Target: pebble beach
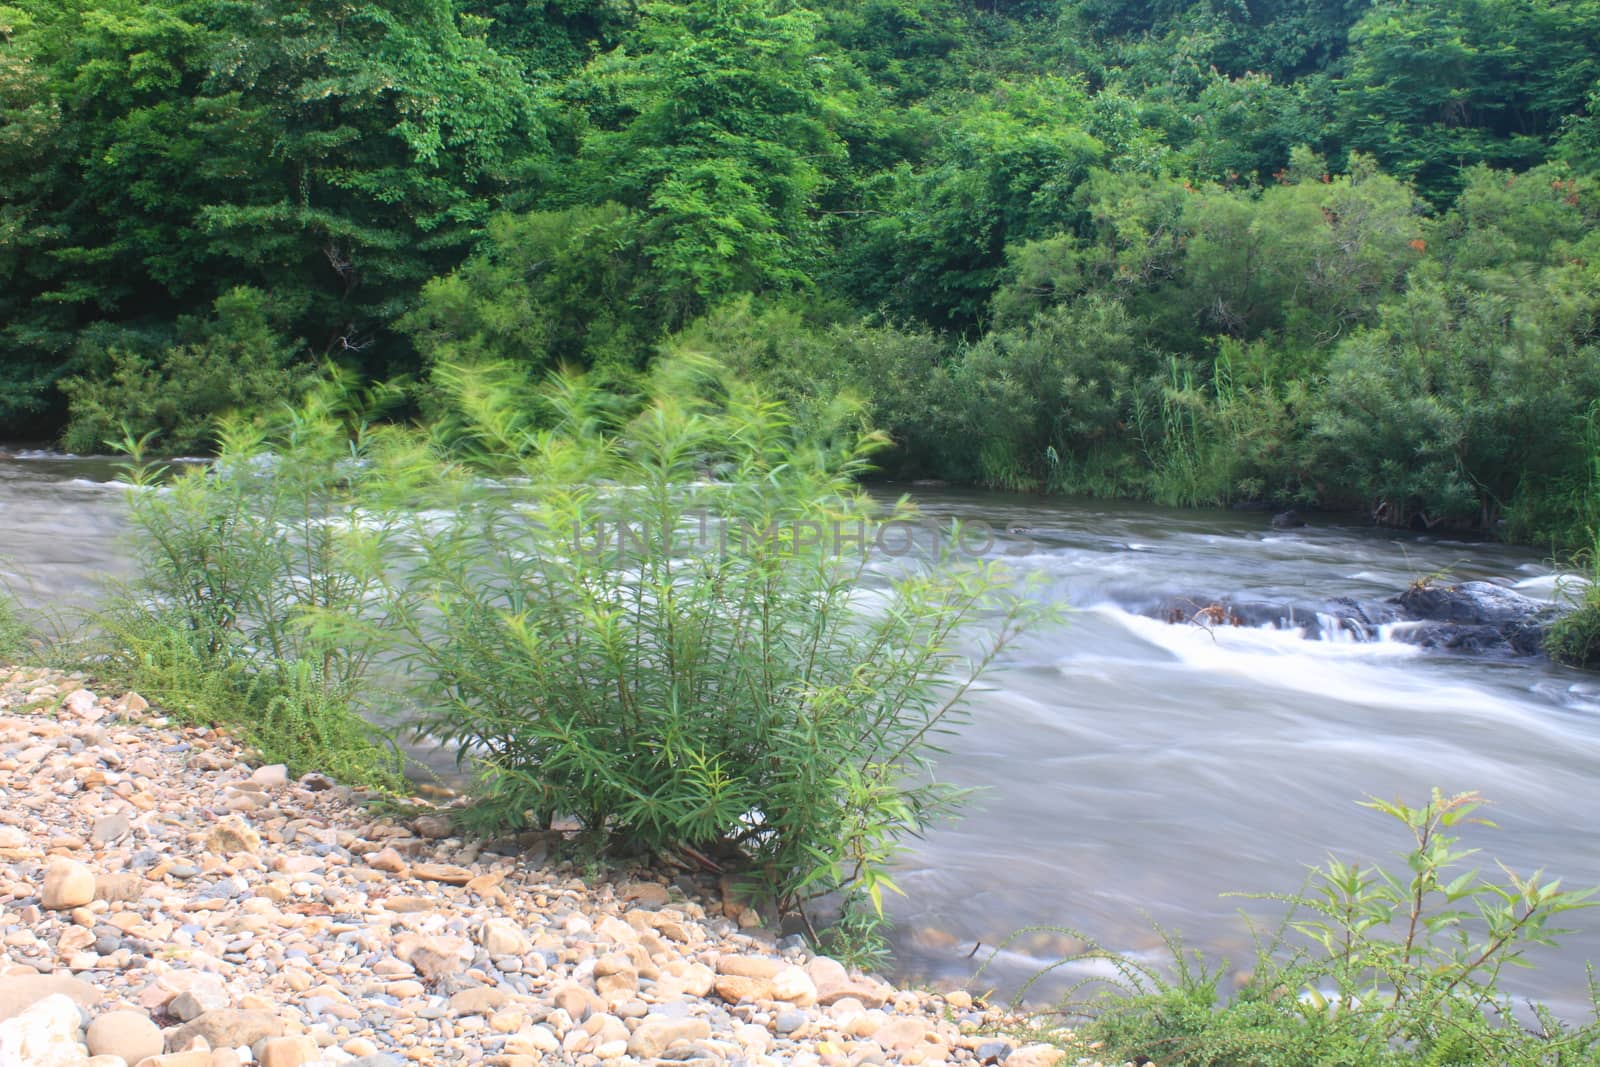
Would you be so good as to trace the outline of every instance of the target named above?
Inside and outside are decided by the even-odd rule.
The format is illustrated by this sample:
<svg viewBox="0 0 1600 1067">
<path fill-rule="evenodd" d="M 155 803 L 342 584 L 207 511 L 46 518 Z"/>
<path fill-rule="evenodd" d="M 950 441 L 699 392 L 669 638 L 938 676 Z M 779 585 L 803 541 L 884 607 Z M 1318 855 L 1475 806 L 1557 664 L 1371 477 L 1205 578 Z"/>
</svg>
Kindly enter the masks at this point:
<svg viewBox="0 0 1600 1067">
<path fill-rule="evenodd" d="M 282 766 L 260 766 L 227 734 L 176 724 L 135 694 L 95 692 L 83 678 L 44 670 L 0 669 L 0 1067 L 401 1067 L 415 1063 L 529 1067 L 549 1063 L 717 1067 L 1002 1064 L 1012 1067 L 1083 1067 L 1022 1017 L 975 1000 L 969 992 L 906 989 L 811 953 L 800 938 L 779 938 L 758 925 L 750 909 L 685 890 L 681 880 L 647 870 L 587 879 L 536 834 L 507 844 L 466 839 L 442 813 L 383 814 L 356 792 L 314 772 L 293 779 Z"/>
</svg>

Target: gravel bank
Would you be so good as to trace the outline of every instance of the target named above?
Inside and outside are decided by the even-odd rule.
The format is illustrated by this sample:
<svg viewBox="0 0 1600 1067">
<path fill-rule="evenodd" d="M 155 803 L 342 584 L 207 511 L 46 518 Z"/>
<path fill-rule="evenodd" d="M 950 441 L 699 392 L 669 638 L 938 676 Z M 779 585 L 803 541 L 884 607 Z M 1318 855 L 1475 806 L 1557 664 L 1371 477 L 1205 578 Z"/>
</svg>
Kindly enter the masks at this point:
<svg viewBox="0 0 1600 1067">
<path fill-rule="evenodd" d="M 860 1064 L 1064 1066 L 1059 1049 L 999 1035 L 1021 1031 L 1023 1021 L 956 992 L 939 995 L 894 987 L 740 924 L 661 880 L 585 883 L 563 864 L 547 865 L 537 838 L 510 856 L 457 837 L 437 815 L 397 821 L 374 817 L 349 790 L 315 774 L 291 781 L 281 767 L 252 767 L 228 736 L 172 725 L 136 695 L 100 696 L 60 673 L 0 670 L 0 1067 L 207 1067 L 404 1066 L 410 1063 L 533 1067 L 538 1064 L 853 1067 Z"/>
</svg>

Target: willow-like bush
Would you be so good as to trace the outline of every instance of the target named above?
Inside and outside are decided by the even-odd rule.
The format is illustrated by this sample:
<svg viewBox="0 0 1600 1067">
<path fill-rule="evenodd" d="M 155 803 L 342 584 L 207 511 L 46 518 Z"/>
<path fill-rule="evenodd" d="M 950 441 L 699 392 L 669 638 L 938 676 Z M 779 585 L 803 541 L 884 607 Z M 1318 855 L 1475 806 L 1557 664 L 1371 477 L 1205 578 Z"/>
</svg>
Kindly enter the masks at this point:
<svg viewBox="0 0 1600 1067">
<path fill-rule="evenodd" d="M 181 716 L 234 725 L 268 757 L 298 771 L 332 772 L 351 784 L 397 786 L 399 761 L 366 722 L 385 707 L 383 691 L 370 677 L 385 621 L 381 612 L 385 513 L 366 501 L 392 497 L 403 478 L 382 460 L 402 452 L 403 434 L 365 425 L 349 385 L 335 378 L 312 390 L 301 402 L 255 419 L 225 418 L 218 423 L 219 454 L 213 462 L 176 469 L 145 461 L 141 441 L 124 441 L 135 578 L 110 596 L 96 620 L 109 646 L 97 669 L 114 674 Z"/>
<path fill-rule="evenodd" d="M 590 830 L 651 849 L 738 850 L 785 907 L 852 882 L 879 900 L 896 842 L 957 799 L 930 771 L 936 740 L 957 722 L 968 687 L 1036 611 L 993 563 L 954 564 L 904 507 L 882 516 L 855 482 L 881 438 L 841 429 L 825 439 L 796 432 L 780 406 L 704 365 L 681 361 L 658 376 L 654 395 L 625 415 L 580 380 L 560 378 L 527 395 L 503 371 L 447 372 L 443 379 L 460 412 L 449 443 L 452 453 L 471 457 L 446 478 L 435 507 L 417 514 L 406 558 L 397 559 L 389 613 L 406 632 L 403 650 L 425 706 L 424 729 L 485 768 L 480 812 L 499 824 L 526 825 L 574 815 Z M 878 567 L 874 552 L 901 553 L 919 529 L 922 549 Z"/>
</svg>

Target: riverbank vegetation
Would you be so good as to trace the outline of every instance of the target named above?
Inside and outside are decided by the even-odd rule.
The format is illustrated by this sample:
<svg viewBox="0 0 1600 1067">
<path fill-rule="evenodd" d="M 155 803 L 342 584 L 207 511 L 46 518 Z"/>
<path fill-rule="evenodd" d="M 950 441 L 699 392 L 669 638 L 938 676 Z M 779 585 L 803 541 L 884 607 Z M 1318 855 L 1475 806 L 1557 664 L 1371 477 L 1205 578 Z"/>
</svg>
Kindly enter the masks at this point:
<svg viewBox="0 0 1600 1067">
<path fill-rule="evenodd" d="M 5 190 L 0 415 L 9 434 L 61 434 L 73 449 L 97 450 L 125 424 L 167 454 L 216 448 L 210 414 L 258 408 L 295 393 L 327 358 L 378 381 L 413 375 L 409 408 L 430 410 L 433 366 L 483 359 L 582 367 L 625 394 L 662 354 L 712 349 L 758 376 L 803 415 L 851 392 L 894 444 L 877 462 L 892 475 L 1197 504 L 1253 502 L 1356 509 L 1393 525 L 1486 531 L 1559 549 L 1585 544 L 1599 495 L 1593 480 L 1600 146 L 1600 5 L 1593 0 L 1212 3 L 1103 0 L 796 2 L 505 5 L 484 0 L 279 0 L 243 6 L 212 0 L 15 0 L 0 9 L 0 189 Z"/>
<path fill-rule="evenodd" d="M 1069 997 L 1066 1011 L 1087 1017 L 1080 1036 L 1102 1059 L 1195 1067 L 1297 1067 L 1308 1064 L 1368 1067 L 1499 1064 L 1520 1067 L 1580 1067 L 1600 1063 L 1600 987 L 1592 983 L 1587 999 L 1597 1012 L 1586 1024 L 1564 1021 L 1542 1006 L 1517 1003 L 1507 989 L 1507 969 L 1534 966 L 1530 956 L 1562 935 L 1562 916 L 1593 905 L 1594 890 L 1570 890 L 1536 872 L 1522 876 L 1501 866 L 1498 878 L 1484 875 L 1475 862 L 1476 849 L 1460 848 L 1462 830 L 1474 823 L 1489 826 L 1477 794 L 1442 795 L 1438 791 L 1421 807 L 1379 800 L 1364 803 L 1405 826 L 1410 840 L 1396 870 L 1333 859 L 1313 870 L 1300 894 L 1270 898 L 1284 907 L 1283 918 L 1257 930 L 1257 953 L 1247 972 L 1229 974 L 1226 963 L 1212 966 L 1168 935 L 1173 967 L 1162 968 L 1094 949 L 1079 957 L 1110 961 L 1115 978 L 1082 982 Z"/>
<path fill-rule="evenodd" d="M 961 721 L 967 689 L 1024 627 L 1049 614 L 995 562 L 956 559 L 957 532 L 925 525 L 905 506 L 882 512 L 856 484 L 863 465 L 884 443 L 841 410 L 830 433 L 792 423 L 778 403 L 708 361 L 658 363 L 645 394 L 624 405 L 613 388 L 566 375 L 531 385 L 517 367 L 440 368 L 433 397 L 441 419 L 426 429 L 372 421 L 384 397 L 327 382 L 272 420 L 225 419 L 216 462 L 173 473 L 146 462 L 132 440 L 128 477 L 139 577 L 97 617 L 106 648 L 96 665 L 184 716 L 232 725 L 272 759 L 381 789 L 395 787 L 400 762 L 367 726 L 404 708 L 423 737 L 456 750 L 475 787 L 467 822 L 478 829 L 523 830 L 574 817 L 594 843 L 723 863 L 785 913 L 839 890 L 859 891 L 879 909 L 899 840 L 952 810 L 961 797 L 930 772 L 939 738 Z"/>
</svg>

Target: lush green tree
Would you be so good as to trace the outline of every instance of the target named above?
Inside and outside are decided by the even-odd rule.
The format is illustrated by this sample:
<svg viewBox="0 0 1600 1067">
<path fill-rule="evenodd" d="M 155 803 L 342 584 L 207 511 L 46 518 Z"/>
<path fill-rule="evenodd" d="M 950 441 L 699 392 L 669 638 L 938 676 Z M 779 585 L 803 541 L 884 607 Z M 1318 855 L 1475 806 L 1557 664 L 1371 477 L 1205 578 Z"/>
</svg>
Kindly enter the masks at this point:
<svg viewBox="0 0 1600 1067">
<path fill-rule="evenodd" d="M 1568 115 L 1581 111 L 1600 74 L 1600 3 L 1595 0 L 1411 0 L 1376 5 L 1351 31 L 1351 68 L 1338 87 L 1347 144 L 1376 156 L 1393 173 L 1416 180 L 1426 195 L 1442 201 L 1460 187 L 1459 173 L 1476 162 L 1521 168 L 1540 162 Z"/>
<path fill-rule="evenodd" d="M 170 454 L 203 454 L 215 445 L 216 418 L 234 412 L 245 414 L 294 400 L 307 374 L 294 368 L 301 346 L 285 337 L 284 325 L 266 294 L 242 286 L 218 298 L 209 317 L 186 316 L 177 322 L 175 344 L 143 349 L 121 337 L 124 347 L 103 345 L 91 332 L 80 344 L 75 363 L 82 369 L 60 386 L 69 400 L 69 420 L 62 442 L 70 451 L 104 454 L 130 436 L 145 439 L 148 446 Z"/>
<path fill-rule="evenodd" d="M 1429 254 L 1412 274 L 1407 291 L 1385 306 L 1378 324 L 1340 344 L 1330 364 L 1328 389 L 1317 416 L 1326 470 L 1397 521 L 1483 523 L 1507 520 L 1519 536 L 1561 541 L 1583 536 L 1575 495 L 1587 490 L 1588 415 L 1600 392 L 1600 352 L 1593 340 L 1600 323 L 1600 236 L 1600 195 L 1551 167 L 1522 176 L 1479 168 L 1469 173 L 1455 208 L 1431 227 Z"/>
<path fill-rule="evenodd" d="M 400 324 L 429 363 L 491 359 L 538 368 L 604 366 L 614 373 L 640 369 L 677 305 L 691 302 L 693 293 L 662 291 L 644 246 L 645 232 L 639 212 L 614 204 L 492 218 L 480 251 L 454 272 L 426 283 L 416 307 Z"/>
<path fill-rule="evenodd" d="M 240 283 L 262 289 L 317 351 L 352 355 L 365 350 L 426 279 L 458 260 L 492 210 L 494 192 L 520 173 L 538 134 L 530 95 L 512 63 L 486 45 L 483 23 L 459 15 L 449 0 L 269 0 L 259 4 L 222 0 L 25 0 L 8 11 L 1 177 L 16 198 L 9 214 L 17 234 L 4 259 L 6 365 L 16 367 L 25 403 L 39 405 L 42 385 L 71 370 L 76 334 L 96 323 L 166 329 Z M 39 147 L 49 147 L 45 166 L 28 178 Z"/>
<path fill-rule="evenodd" d="M 1155 39 L 1169 52 L 1181 50 L 1180 41 L 1186 38 L 1201 49 L 1206 63 L 1234 76 L 1259 71 L 1286 78 L 1329 69 L 1346 50 L 1349 29 L 1369 6 L 1370 0 L 1258 0 L 1249 4 L 1238 0 L 1086 0 L 1074 6 L 1080 19 L 1100 36 L 1116 40 Z"/>
<path fill-rule="evenodd" d="M 964 445 L 950 436 L 953 394 L 947 379 L 952 347 L 947 340 L 926 327 L 904 327 L 854 316 L 846 302 L 820 302 L 805 296 L 761 303 L 744 296 L 721 305 L 668 339 L 663 352 L 682 357 L 715 357 L 749 379 L 762 381 L 783 401 L 796 424 L 820 434 L 852 433 L 867 425 L 888 432 L 895 447 L 879 459 L 883 469 L 897 476 L 920 477 L 949 473 L 964 455 Z"/>
<path fill-rule="evenodd" d="M 679 320 L 733 293 L 806 287 L 821 256 L 821 230 L 815 212 L 819 196 L 844 157 L 843 145 L 832 126 L 840 101 L 831 96 L 829 67 L 814 12 L 779 0 L 735 4 L 709 0 L 644 5 L 639 23 L 614 50 L 595 59 L 564 91 L 563 98 L 581 114 L 577 154 L 562 179 L 563 197 L 573 203 L 618 202 L 639 211 L 646 255 L 669 291 L 689 296 L 668 318 Z"/>
<path fill-rule="evenodd" d="M 1023 85 L 1007 85 L 940 117 L 940 142 L 923 167 L 903 164 L 866 184 L 866 221 L 851 233 L 838 283 L 866 306 L 882 306 L 941 328 L 967 329 L 979 322 L 1001 275 L 1008 244 L 1070 227 L 1078 215 L 1072 192 L 1110 153 L 1092 131 L 1094 112 L 1086 87 L 1074 80 L 1047 78 Z M 1159 152 L 1159 148 L 1125 129 L 1113 112 L 1107 125 L 1130 140 L 1131 151 Z"/>
<path fill-rule="evenodd" d="M 965 470 L 984 483 L 1018 489 L 1047 487 L 1070 491 L 1126 491 L 1133 457 L 1128 419 L 1135 403 L 1134 395 L 1152 374 L 1154 354 L 1140 342 L 1139 329 L 1116 299 L 1098 295 L 1052 308 L 1021 328 L 991 332 L 964 350 L 950 377 L 954 425 L 964 446 Z"/>
</svg>

